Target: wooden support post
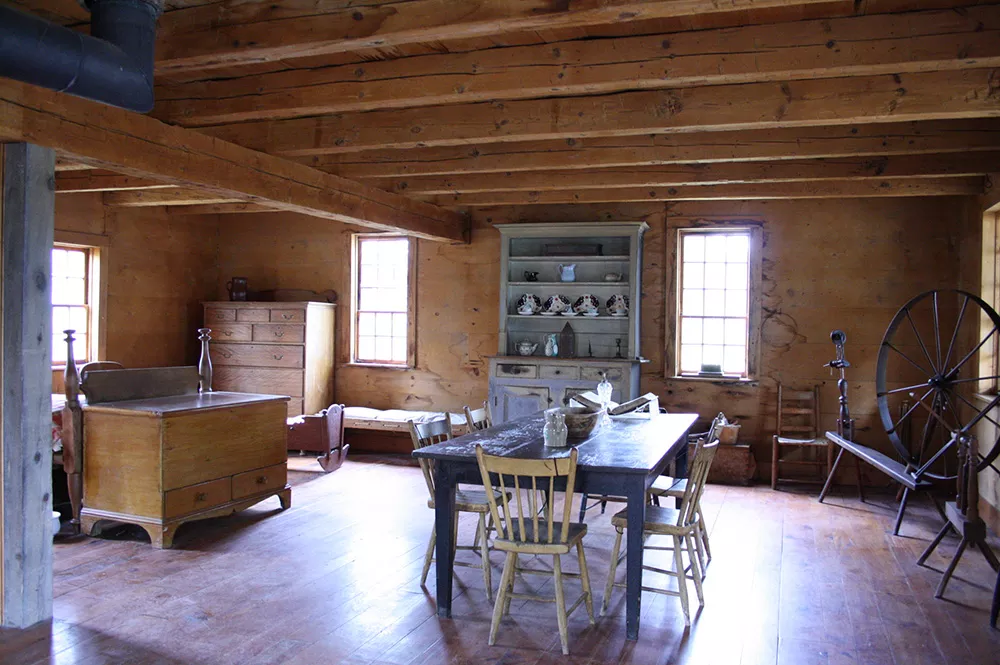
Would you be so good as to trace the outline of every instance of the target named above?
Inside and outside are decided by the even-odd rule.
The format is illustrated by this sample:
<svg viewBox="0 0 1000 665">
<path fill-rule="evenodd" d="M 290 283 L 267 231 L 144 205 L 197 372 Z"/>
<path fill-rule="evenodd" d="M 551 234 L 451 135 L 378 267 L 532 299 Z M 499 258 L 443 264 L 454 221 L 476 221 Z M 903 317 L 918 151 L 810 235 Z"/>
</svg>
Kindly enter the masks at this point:
<svg viewBox="0 0 1000 665">
<path fill-rule="evenodd" d="M 23 628 L 52 617 L 51 382 L 51 317 L 50 282 L 54 211 L 54 151 L 20 142 L 3 146 L 2 258 L 3 268 L 2 299 L 2 424 L 0 428 L 0 448 L 2 452 L 2 568 L 2 625 Z"/>
</svg>

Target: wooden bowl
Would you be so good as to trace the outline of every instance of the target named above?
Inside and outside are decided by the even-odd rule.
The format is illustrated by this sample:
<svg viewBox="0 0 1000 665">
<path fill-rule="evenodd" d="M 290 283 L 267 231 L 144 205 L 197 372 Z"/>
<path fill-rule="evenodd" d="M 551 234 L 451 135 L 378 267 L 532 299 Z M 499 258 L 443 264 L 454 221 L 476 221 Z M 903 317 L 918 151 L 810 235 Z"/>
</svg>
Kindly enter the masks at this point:
<svg viewBox="0 0 1000 665">
<path fill-rule="evenodd" d="M 582 407 L 561 407 L 560 410 L 564 415 L 565 421 L 567 428 L 567 437 L 571 439 L 576 439 L 589 437 L 602 421 L 603 411 L 598 411 L 594 412 Z"/>
</svg>

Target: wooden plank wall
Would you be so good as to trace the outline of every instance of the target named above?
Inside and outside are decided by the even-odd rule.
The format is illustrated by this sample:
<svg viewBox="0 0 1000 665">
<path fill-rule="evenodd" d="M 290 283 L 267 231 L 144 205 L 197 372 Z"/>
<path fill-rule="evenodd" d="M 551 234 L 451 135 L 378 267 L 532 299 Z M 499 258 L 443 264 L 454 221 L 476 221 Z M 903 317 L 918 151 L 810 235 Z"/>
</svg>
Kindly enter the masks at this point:
<svg viewBox="0 0 1000 665">
<path fill-rule="evenodd" d="M 485 209 L 474 212 L 472 242 L 466 247 L 419 242 L 417 370 L 338 368 L 337 399 L 351 405 L 422 409 L 454 409 L 486 399 L 485 356 L 495 352 L 499 241 L 491 223 L 546 221 L 646 220 L 650 225 L 644 259 L 642 354 L 652 361 L 644 367 L 643 389 L 659 393 L 668 409 L 699 411 L 705 420 L 721 409 L 744 422 L 743 437 L 758 444 L 758 460 L 769 460 L 775 380 L 797 385 L 822 384 L 823 427 L 836 426 L 836 380 L 822 365 L 833 357 L 829 331 L 838 327 L 847 330 L 852 412 L 858 420 L 859 440 L 881 447 L 888 444 L 875 414 L 874 368 L 878 344 L 891 317 L 903 302 L 923 289 L 978 285 L 978 237 L 981 217 L 974 199 L 950 197 L 919 199 L 849 199 L 836 201 L 712 202 L 560 206 L 531 206 Z M 663 379 L 665 241 L 667 230 L 690 218 L 735 218 L 759 219 L 764 222 L 764 307 L 762 377 L 758 385 L 731 385 Z M 349 226 L 285 213 L 221 216 L 217 297 L 225 297 L 225 281 L 232 275 L 248 276 L 252 289 L 284 288 L 336 289 L 343 299 L 349 297 Z M 347 363 L 347 303 L 338 322 L 338 363 Z M 974 268 L 959 259 L 968 252 L 977 260 Z"/>
<path fill-rule="evenodd" d="M 218 272 L 216 263 L 218 225 L 216 216 L 171 216 L 162 208 L 104 208 L 100 194 L 62 194 L 56 197 L 55 230 L 107 237 L 108 244 L 107 359 L 120 361 L 127 367 L 148 367 L 190 364 L 197 360 L 198 348 L 195 331 L 201 324 L 200 301 L 214 298 Z M 61 390 L 61 371 L 53 373 L 53 390 Z"/>
</svg>

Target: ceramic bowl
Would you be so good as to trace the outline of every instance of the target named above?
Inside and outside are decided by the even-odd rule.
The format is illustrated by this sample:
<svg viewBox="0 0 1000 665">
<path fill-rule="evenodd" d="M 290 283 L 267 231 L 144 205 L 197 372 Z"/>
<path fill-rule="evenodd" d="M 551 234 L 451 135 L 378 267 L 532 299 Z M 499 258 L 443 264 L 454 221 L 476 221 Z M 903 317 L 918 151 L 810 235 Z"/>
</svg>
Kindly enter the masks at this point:
<svg viewBox="0 0 1000 665">
<path fill-rule="evenodd" d="M 597 312 L 599 308 L 600 304 L 599 300 L 592 294 L 582 294 L 573 304 L 573 311 L 586 314 L 588 312 Z"/>
<path fill-rule="evenodd" d="M 573 439 L 585 438 L 591 435 L 598 427 L 602 421 L 604 411 L 598 411 L 594 412 L 582 407 L 560 407 L 558 410 L 564 414 L 567 431 L 567 437 Z"/>
<path fill-rule="evenodd" d="M 571 307 L 571 303 L 568 298 L 562 295 L 553 295 L 546 300 L 543 307 L 543 312 L 548 312 L 557 313 L 565 311 Z"/>
<path fill-rule="evenodd" d="M 530 305 L 531 311 L 534 314 L 539 312 L 542 307 L 542 303 L 539 297 L 533 294 L 524 294 L 518 299 L 515 308 L 520 314 L 522 309 L 526 309 L 524 305 Z"/>
</svg>

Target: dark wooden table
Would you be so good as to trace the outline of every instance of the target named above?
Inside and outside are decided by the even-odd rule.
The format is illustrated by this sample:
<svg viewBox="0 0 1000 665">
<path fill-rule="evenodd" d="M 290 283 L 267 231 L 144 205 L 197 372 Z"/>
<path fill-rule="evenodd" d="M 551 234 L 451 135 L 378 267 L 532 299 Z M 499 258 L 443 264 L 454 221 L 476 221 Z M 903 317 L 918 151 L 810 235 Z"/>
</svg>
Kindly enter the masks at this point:
<svg viewBox="0 0 1000 665">
<path fill-rule="evenodd" d="M 687 449 L 686 434 L 697 418 L 697 414 L 658 414 L 651 418 L 644 414 L 634 417 L 616 418 L 587 439 L 573 443 L 578 450 L 577 491 L 597 495 L 613 495 L 627 498 L 628 524 L 627 537 L 626 625 L 627 637 L 633 641 L 638 637 L 641 593 L 643 528 L 647 489 L 672 461 L 677 461 L 677 475 L 686 475 Z M 540 413 L 414 451 L 413 456 L 434 460 L 436 545 L 436 591 L 439 616 L 450 617 L 452 596 L 452 524 L 455 502 L 455 488 L 459 483 L 483 485 L 475 456 L 475 444 L 482 444 L 486 453 L 510 457 L 536 459 L 569 456 L 569 448 L 545 448 L 542 437 L 543 415 Z"/>
</svg>

